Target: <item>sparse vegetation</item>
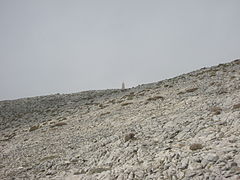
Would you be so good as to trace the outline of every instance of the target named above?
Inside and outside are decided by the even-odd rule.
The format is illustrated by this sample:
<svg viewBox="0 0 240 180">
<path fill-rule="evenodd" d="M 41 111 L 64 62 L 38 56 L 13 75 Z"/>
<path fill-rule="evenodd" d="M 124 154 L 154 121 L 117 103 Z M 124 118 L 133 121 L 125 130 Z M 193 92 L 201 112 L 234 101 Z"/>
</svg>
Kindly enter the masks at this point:
<svg viewBox="0 0 240 180">
<path fill-rule="evenodd" d="M 188 89 L 184 92 L 189 93 L 194 92 L 199 89 L 197 88 L 192 88 Z"/>
<path fill-rule="evenodd" d="M 134 133 L 130 133 L 126 135 L 125 134 L 124 141 L 126 142 L 130 140 L 132 140 L 136 139 L 135 136 L 135 134 Z"/>
<path fill-rule="evenodd" d="M 110 112 L 106 112 L 101 114 L 100 115 L 100 116 L 104 116 L 108 114 L 110 114 Z"/>
<path fill-rule="evenodd" d="M 212 77 L 216 76 L 216 72 L 214 71 L 210 73 L 210 77 Z"/>
<path fill-rule="evenodd" d="M 162 96 L 153 96 L 155 97 L 150 97 L 146 100 L 149 101 L 155 101 L 159 99 L 163 100 L 165 98 Z"/>
<path fill-rule="evenodd" d="M 36 130 L 40 128 L 40 125 L 34 125 L 36 126 L 32 126 L 29 130 L 29 132 L 35 131 Z"/>
<path fill-rule="evenodd" d="M 195 151 L 203 148 L 203 145 L 201 144 L 196 143 L 191 145 L 190 145 L 189 149 L 190 147 L 190 150 Z"/>
<path fill-rule="evenodd" d="M 166 88 L 170 88 L 174 86 L 167 84 L 166 84 L 163 86 Z"/>
<path fill-rule="evenodd" d="M 179 95 L 187 93 L 195 92 L 195 91 L 199 89 L 197 88 L 191 88 L 189 89 L 184 90 L 186 91 L 181 91 L 178 93 L 176 94 Z"/>
<path fill-rule="evenodd" d="M 133 102 L 125 102 L 127 103 L 122 103 L 121 106 L 125 106 L 133 104 Z"/>
<path fill-rule="evenodd" d="M 233 108 L 231 109 L 240 109 L 240 103 L 233 105 Z"/>
<path fill-rule="evenodd" d="M 142 92 L 137 95 L 139 96 L 144 96 L 145 94 L 146 93 Z"/>
<path fill-rule="evenodd" d="M 137 179 L 158 179 L 190 179 L 201 178 L 230 179 L 239 175 L 239 133 L 239 120 L 240 104 L 237 100 L 239 96 L 238 74 L 240 66 L 232 63 L 232 67 L 226 67 L 224 72 L 222 67 L 213 67 L 218 69 L 217 78 L 210 78 L 211 71 L 205 72 L 200 77 L 196 77 L 197 71 L 172 79 L 165 80 L 158 84 L 152 83 L 124 90 L 87 91 L 75 94 L 42 97 L 9 101 L 0 102 L 0 138 L 2 157 L 0 164 L 0 179 L 14 178 L 19 179 L 23 178 L 28 179 L 52 179 L 56 178 L 75 179 L 106 179 L 110 178 Z M 229 93 L 218 94 L 224 89 Z M 216 174 L 220 168 L 221 177 Z M 234 74 L 236 79 L 229 80 Z M 183 95 L 176 95 L 180 90 Z M 170 90 L 169 85 L 174 85 Z M 57 114 L 53 118 L 51 114 Z M 93 99 L 88 100 L 91 95 Z"/>
<path fill-rule="evenodd" d="M 99 106 L 102 110 L 103 109 L 107 107 L 109 106 L 107 105 L 99 104 Z"/>
<path fill-rule="evenodd" d="M 131 93 L 127 96 L 127 100 L 133 100 L 134 96 L 135 96 L 133 92 Z"/>
<path fill-rule="evenodd" d="M 212 107 L 211 109 L 210 107 L 210 111 L 215 115 L 217 115 L 221 114 L 222 110 L 222 108 L 218 107 Z"/>
<path fill-rule="evenodd" d="M 57 127 L 67 125 L 67 123 L 63 122 L 58 122 L 54 124 L 50 127 Z"/>
<path fill-rule="evenodd" d="M 133 92 L 129 94 L 122 97 L 121 96 L 121 100 L 125 100 L 123 99 L 129 100 L 133 100 L 134 96 L 135 96 Z"/>
</svg>

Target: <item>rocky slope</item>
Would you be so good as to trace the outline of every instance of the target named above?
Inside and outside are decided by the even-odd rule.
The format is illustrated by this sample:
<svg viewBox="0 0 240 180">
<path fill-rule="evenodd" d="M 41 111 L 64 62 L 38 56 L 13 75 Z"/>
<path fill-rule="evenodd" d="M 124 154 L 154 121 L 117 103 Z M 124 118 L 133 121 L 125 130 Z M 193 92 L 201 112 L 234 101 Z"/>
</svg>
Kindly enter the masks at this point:
<svg viewBox="0 0 240 180">
<path fill-rule="evenodd" d="M 240 179 L 240 59 L 235 61 L 209 68 L 205 68 L 170 79 L 154 83 L 142 85 L 130 89 L 116 90 L 90 91 L 65 95 L 60 94 L 41 97 L 28 98 L 11 101 L 0 101 L 0 179 L 84 179 L 88 180 L 105 179 L 119 180 L 166 179 L 175 180 L 180 179 L 184 180 L 193 179 Z"/>
</svg>

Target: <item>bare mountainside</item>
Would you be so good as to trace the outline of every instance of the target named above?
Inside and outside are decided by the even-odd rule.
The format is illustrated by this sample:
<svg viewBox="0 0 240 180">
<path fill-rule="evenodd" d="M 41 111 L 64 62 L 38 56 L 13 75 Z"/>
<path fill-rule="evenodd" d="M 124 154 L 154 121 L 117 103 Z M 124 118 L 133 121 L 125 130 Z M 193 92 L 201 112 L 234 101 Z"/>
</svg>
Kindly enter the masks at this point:
<svg viewBox="0 0 240 180">
<path fill-rule="evenodd" d="M 240 179 L 240 59 L 229 63 L 202 69 L 170 79 L 155 83 L 147 84 L 124 90 L 112 90 L 90 91 L 64 95 L 53 95 L 0 102 L 0 179 L 66 179 L 93 180 L 102 179 L 117 180 L 168 179 L 172 180 L 205 179 Z"/>
</svg>

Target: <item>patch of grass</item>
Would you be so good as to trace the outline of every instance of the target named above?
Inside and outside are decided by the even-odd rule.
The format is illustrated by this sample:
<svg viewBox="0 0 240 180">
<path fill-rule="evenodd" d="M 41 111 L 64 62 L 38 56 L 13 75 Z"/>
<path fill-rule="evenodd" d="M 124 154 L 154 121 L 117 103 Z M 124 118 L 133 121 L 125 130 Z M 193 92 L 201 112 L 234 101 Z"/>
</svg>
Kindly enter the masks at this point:
<svg viewBox="0 0 240 180">
<path fill-rule="evenodd" d="M 121 96 L 121 100 L 125 99 L 129 100 L 133 100 L 133 99 L 135 96 L 134 92 L 129 92 L 131 93 L 126 95 L 122 97 Z"/>
<path fill-rule="evenodd" d="M 218 67 L 226 67 L 230 66 L 230 64 L 219 64 Z"/>
<path fill-rule="evenodd" d="M 83 170 L 79 171 L 77 171 L 72 174 L 74 175 L 78 175 L 87 173 Z"/>
<path fill-rule="evenodd" d="M 189 89 L 184 90 L 186 91 L 181 91 L 178 93 L 176 94 L 179 95 L 187 93 L 195 92 L 195 91 L 199 89 L 197 88 L 191 88 Z"/>
<path fill-rule="evenodd" d="M 193 151 L 195 151 L 203 148 L 203 145 L 198 143 L 197 143 L 190 145 L 189 149 Z"/>
<path fill-rule="evenodd" d="M 215 71 L 210 73 L 210 77 L 212 77 L 216 76 L 216 72 Z"/>
<path fill-rule="evenodd" d="M 143 92 L 141 93 L 139 93 L 138 96 L 144 96 L 146 94 Z"/>
<path fill-rule="evenodd" d="M 127 100 L 133 100 L 134 96 L 135 95 L 131 96 L 129 96 L 128 95 Z"/>
<path fill-rule="evenodd" d="M 54 124 L 50 127 L 58 127 L 63 126 L 68 124 L 64 122 L 59 122 Z"/>
<path fill-rule="evenodd" d="M 167 84 L 166 84 L 163 86 L 166 88 L 170 88 L 174 86 Z"/>
<path fill-rule="evenodd" d="M 161 96 L 153 96 L 155 97 L 150 97 L 146 100 L 149 101 L 155 101 L 159 99 L 163 100 L 165 98 Z"/>
<path fill-rule="evenodd" d="M 126 142 L 130 140 L 135 140 L 136 138 L 135 139 L 135 134 L 133 133 L 128 133 L 130 134 L 126 134 L 124 138 L 125 143 Z"/>
<path fill-rule="evenodd" d="M 110 112 L 106 112 L 101 114 L 100 115 L 100 116 L 104 116 L 105 115 L 110 114 Z"/>
<path fill-rule="evenodd" d="M 40 125 L 34 125 L 36 126 L 32 126 L 29 130 L 29 132 L 35 131 L 36 130 L 40 128 Z"/>
<path fill-rule="evenodd" d="M 217 115 L 221 114 L 222 110 L 222 108 L 218 107 L 212 107 L 211 109 L 210 107 L 210 111 L 215 115 Z"/>
<path fill-rule="evenodd" d="M 178 92 L 177 95 L 180 95 L 185 93 L 182 91 Z"/>
<path fill-rule="evenodd" d="M 233 105 L 233 108 L 231 109 L 239 109 L 240 107 L 240 103 Z"/>
<path fill-rule="evenodd" d="M 121 106 L 126 106 L 134 103 L 132 102 L 125 102 L 127 103 L 122 103 Z"/>
<path fill-rule="evenodd" d="M 195 91 L 199 89 L 197 88 L 192 88 L 188 89 L 184 92 L 189 93 L 190 93 Z"/>
</svg>

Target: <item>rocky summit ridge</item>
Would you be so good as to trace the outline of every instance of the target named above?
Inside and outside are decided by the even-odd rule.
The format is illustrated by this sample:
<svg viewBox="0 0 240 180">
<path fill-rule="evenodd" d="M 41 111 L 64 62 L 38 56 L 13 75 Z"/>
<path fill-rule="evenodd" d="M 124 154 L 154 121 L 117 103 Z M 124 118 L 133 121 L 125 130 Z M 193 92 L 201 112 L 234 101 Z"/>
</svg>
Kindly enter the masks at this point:
<svg viewBox="0 0 240 180">
<path fill-rule="evenodd" d="M 72 94 L 60 94 L 7 101 L 0 101 L 0 179 L 6 180 L 21 179 L 44 179 L 115 180 L 168 180 L 187 180 L 191 179 L 202 180 L 240 179 L 240 60 L 236 60 L 229 63 L 202 69 L 170 79 L 123 90 L 119 89 L 81 92 Z"/>
</svg>

